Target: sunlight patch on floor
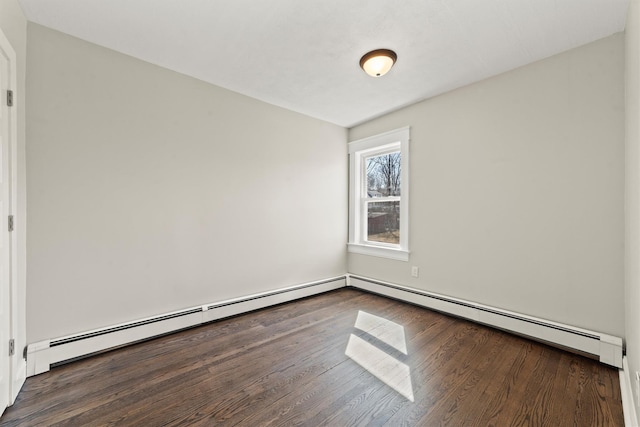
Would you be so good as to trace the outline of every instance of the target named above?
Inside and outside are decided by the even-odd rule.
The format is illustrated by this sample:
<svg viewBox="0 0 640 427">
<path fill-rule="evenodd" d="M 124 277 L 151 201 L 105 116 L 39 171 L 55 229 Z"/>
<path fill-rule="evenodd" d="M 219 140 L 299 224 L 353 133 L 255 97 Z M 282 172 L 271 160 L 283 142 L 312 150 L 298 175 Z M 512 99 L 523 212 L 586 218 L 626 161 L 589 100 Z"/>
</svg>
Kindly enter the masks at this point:
<svg viewBox="0 0 640 427">
<path fill-rule="evenodd" d="M 404 327 L 396 323 L 381 317 L 373 315 L 367 312 L 359 311 L 355 324 L 356 328 L 361 330 L 389 345 L 406 355 L 407 355 L 407 349 L 404 331 Z"/>
<path fill-rule="evenodd" d="M 345 354 L 354 361 L 410 401 L 414 403 L 414 396 L 409 367 L 391 355 L 356 335 L 350 334 Z M 354 326 L 406 355 L 407 351 L 404 329 L 402 326 L 388 320 L 359 310 L 357 319 Z"/>
</svg>

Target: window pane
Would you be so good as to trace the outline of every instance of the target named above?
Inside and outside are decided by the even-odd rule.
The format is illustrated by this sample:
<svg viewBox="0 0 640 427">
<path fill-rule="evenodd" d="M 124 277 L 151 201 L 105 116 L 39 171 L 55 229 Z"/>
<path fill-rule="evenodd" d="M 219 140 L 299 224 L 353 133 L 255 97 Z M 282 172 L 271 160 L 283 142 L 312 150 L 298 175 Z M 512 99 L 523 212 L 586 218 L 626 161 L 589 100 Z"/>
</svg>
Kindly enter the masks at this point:
<svg viewBox="0 0 640 427">
<path fill-rule="evenodd" d="M 378 197 L 401 196 L 401 155 L 399 151 L 379 156 L 366 158 L 367 188 L 367 197 L 373 198 Z"/>
<path fill-rule="evenodd" d="M 391 201 L 389 202 L 371 202 L 367 203 L 367 215 L 368 219 L 367 238 L 368 241 L 383 242 L 393 244 L 399 244 L 400 240 L 400 201 Z"/>
</svg>

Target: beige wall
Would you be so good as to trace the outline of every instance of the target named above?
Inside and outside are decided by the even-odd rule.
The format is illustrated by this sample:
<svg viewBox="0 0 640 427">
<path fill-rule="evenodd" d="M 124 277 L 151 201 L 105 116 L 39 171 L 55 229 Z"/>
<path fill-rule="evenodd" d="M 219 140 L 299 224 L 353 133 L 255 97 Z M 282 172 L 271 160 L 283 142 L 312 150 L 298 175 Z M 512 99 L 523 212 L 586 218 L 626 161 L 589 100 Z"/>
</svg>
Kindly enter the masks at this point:
<svg viewBox="0 0 640 427">
<path fill-rule="evenodd" d="M 346 270 L 345 242 L 347 233 L 347 153 L 345 129 L 245 97 L 30 23 L 28 53 L 28 151 L 29 232 L 28 340 L 33 342 L 184 308 L 344 274 Z"/>
<path fill-rule="evenodd" d="M 624 175 L 624 36 L 620 34 L 420 103 L 351 129 L 348 140 L 355 140 L 407 125 L 411 126 L 410 262 L 401 262 L 349 253 L 348 272 L 422 289 L 618 336 L 624 336 L 623 271 Z M 411 265 L 420 267 L 420 279 L 410 277 Z"/>
<path fill-rule="evenodd" d="M 635 372 L 640 371 L 640 119 L 640 5 L 639 0 L 631 0 L 626 29 L 626 178 L 625 182 L 626 218 L 626 246 L 626 262 L 625 266 L 626 280 L 625 294 L 626 312 L 626 331 L 625 336 L 627 361 L 629 365 L 629 377 L 633 382 L 635 378 Z M 640 406 L 636 406 L 636 413 L 640 415 Z M 639 396 L 634 396 L 633 401 L 637 404 Z M 632 393 L 637 394 L 636 388 L 632 385 Z"/>
</svg>

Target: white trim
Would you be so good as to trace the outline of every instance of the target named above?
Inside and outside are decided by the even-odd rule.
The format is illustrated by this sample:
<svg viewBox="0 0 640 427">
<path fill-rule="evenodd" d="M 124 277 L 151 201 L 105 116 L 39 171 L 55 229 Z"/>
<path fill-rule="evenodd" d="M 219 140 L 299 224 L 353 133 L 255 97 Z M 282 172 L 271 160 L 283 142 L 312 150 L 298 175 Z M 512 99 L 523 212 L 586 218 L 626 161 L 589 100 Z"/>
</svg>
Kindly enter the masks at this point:
<svg viewBox="0 0 640 427">
<path fill-rule="evenodd" d="M 13 106 L 8 109 L 10 116 L 9 167 L 10 179 L 10 210 L 7 215 L 14 215 L 14 230 L 10 235 L 11 260 L 10 265 L 10 290 L 9 294 L 10 302 L 10 324 L 9 331 L 10 337 L 14 339 L 16 344 L 24 343 L 24 337 L 21 337 L 19 325 L 24 324 L 24 313 L 19 313 L 18 294 L 18 258 L 19 254 L 17 245 L 19 234 L 18 221 L 23 220 L 16 215 L 18 203 L 18 162 L 17 158 L 18 148 L 17 135 L 18 131 L 17 120 L 21 94 L 18 92 L 17 75 L 17 64 L 15 51 L 4 33 L 0 28 L 0 46 L 8 57 L 10 64 L 9 88 L 13 91 Z M 9 393 L 10 405 L 14 403 L 16 398 L 26 379 L 26 362 L 23 358 L 21 349 L 16 347 L 14 355 L 10 358 L 9 383 Z"/>
<path fill-rule="evenodd" d="M 349 275 L 349 286 L 425 307 L 535 339 L 596 356 L 603 363 L 620 368 L 622 364 L 622 338 L 569 325 L 497 308 L 482 304 L 429 292 L 409 287 L 360 276 Z"/>
<path fill-rule="evenodd" d="M 404 250 L 392 248 L 386 248 L 381 246 L 377 246 L 361 244 L 349 243 L 348 246 L 348 252 L 355 253 L 385 258 L 403 261 L 409 261 L 409 252 Z"/>
<path fill-rule="evenodd" d="M 372 148 L 392 143 L 410 139 L 410 126 L 406 126 L 400 128 L 369 137 L 349 142 L 348 145 L 350 154 L 355 152 Z"/>
<path fill-rule="evenodd" d="M 50 340 L 46 340 L 27 345 L 27 377 L 33 376 L 42 373 L 47 372 L 50 368 L 49 354 L 48 350 L 50 346 Z"/>
<path fill-rule="evenodd" d="M 377 135 L 348 143 L 350 168 L 349 187 L 350 191 L 349 202 L 349 243 L 347 248 L 349 252 L 375 256 L 404 261 L 408 261 L 409 244 L 409 157 L 410 127 L 407 126 Z M 394 151 L 401 150 L 401 186 L 400 207 L 400 244 L 392 246 L 365 241 L 366 231 L 366 223 L 362 220 L 363 212 L 362 194 L 366 191 L 364 186 L 366 181 L 362 171 L 363 158 L 375 153 L 377 155 L 392 149 Z M 384 202 L 385 198 L 376 201 Z"/>
<path fill-rule="evenodd" d="M 636 406 L 634 403 L 634 398 L 632 390 L 632 384 L 633 384 L 626 355 L 623 358 L 623 369 L 619 369 L 619 373 L 621 392 L 622 402 L 624 417 L 624 425 L 627 427 L 638 427 L 639 423 L 636 411 Z"/>
<path fill-rule="evenodd" d="M 346 286 L 346 275 L 283 288 L 275 290 L 207 304 L 112 326 L 30 344 L 28 350 L 26 374 L 32 376 L 49 371 L 52 365 L 70 361 L 103 351 L 137 342 L 228 317 L 344 287 Z"/>
</svg>

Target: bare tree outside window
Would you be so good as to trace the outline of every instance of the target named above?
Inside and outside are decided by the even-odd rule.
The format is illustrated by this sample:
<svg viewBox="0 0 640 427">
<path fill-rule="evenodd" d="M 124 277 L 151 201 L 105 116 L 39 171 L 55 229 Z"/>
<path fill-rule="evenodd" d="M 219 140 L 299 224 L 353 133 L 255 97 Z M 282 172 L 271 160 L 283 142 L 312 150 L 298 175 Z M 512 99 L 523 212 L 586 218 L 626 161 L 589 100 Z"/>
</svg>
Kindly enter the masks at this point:
<svg viewBox="0 0 640 427">
<path fill-rule="evenodd" d="M 387 154 L 368 158 L 366 162 L 367 184 L 367 211 L 368 223 L 367 240 L 386 243 L 399 244 L 400 220 L 401 172 L 401 152 L 395 152 Z"/>
<path fill-rule="evenodd" d="M 348 251 L 355 253 L 405 261 L 409 260 L 409 182 L 409 155 L 410 127 L 402 128 L 350 142 L 349 147 L 350 182 L 349 213 L 349 238 Z"/>
<path fill-rule="evenodd" d="M 400 152 L 395 152 L 389 154 L 373 157 L 367 159 L 367 178 L 370 190 L 378 191 L 383 197 L 396 196 L 400 196 L 401 186 L 401 156 Z"/>
</svg>

